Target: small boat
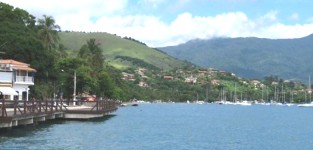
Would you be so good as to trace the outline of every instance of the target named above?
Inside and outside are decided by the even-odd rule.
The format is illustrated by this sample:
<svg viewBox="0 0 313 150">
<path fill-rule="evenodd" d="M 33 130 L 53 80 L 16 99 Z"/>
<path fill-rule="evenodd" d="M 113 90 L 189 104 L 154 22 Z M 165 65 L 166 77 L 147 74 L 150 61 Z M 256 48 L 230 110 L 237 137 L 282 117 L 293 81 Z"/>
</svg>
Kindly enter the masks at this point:
<svg viewBox="0 0 313 150">
<path fill-rule="evenodd" d="M 120 104 L 121 107 L 124 107 L 128 105 L 125 103 Z"/>
<path fill-rule="evenodd" d="M 135 103 L 130 106 L 139 106 L 137 105 L 139 104 Z"/>
<path fill-rule="evenodd" d="M 197 101 L 194 103 L 200 104 L 204 104 L 206 102 L 202 101 Z"/>
<path fill-rule="evenodd" d="M 309 103 L 307 103 L 296 105 L 299 107 L 313 107 L 313 102 Z"/>
<path fill-rule="evenodd" d="M 286 103 L 285 105 L 291 107 L 289 106 L 294 106 L 294 104 L 290 103 Z"/>
<path fill-rule="evenodd" d="M 247 106 L 251 106 L 251 103 L 247 101 L 239 101 L 241 102 L 236 102 L 236 105 Z"/>
</svg>

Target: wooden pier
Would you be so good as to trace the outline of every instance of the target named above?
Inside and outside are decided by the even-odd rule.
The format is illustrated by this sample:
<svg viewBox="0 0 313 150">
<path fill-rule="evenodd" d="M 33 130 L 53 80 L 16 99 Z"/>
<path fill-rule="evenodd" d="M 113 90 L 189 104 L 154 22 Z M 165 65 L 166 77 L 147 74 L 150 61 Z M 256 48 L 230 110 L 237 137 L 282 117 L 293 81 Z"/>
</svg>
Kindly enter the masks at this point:
<svg viewBox="0 0 313 150">
<path fill-rule="evenodd" d="M 94 102 L 70 101 L 52 100 L 38 101 L 14 101 L 1 99 L 0 102 L 0 128 L 9 128 L 22 125 L 35 124 L 39 122 L 48 120 L 53 119 L 87 119 L 98 118 L 103 117 L 117 110 L 119 104 L 115 101 L 109 100 L 98 100 Z M 71 105 L 67 105 L 70 103 Z"/>
</svg>

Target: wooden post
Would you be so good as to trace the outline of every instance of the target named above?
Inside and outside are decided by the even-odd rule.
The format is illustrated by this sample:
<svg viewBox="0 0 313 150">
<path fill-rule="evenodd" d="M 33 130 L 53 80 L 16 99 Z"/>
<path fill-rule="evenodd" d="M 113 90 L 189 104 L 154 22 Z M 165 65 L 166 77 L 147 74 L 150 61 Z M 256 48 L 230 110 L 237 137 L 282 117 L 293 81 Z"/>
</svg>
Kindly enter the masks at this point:
<svg viewBox="0 0 313 150">
<path fill-rule="evenodd" d="M 49 101 L 50 103 L 50 110 L 52 113 L 53 110 L 54 105 L 53 107 L 54 104 L 54 101 Z"/>
<path fill-rule="evenodd" d="M 14 101 L 14 115 L 18 114 L 17 113 L 17 110 L 16 110 L 18 106 L 18 102 L 16 98 Z"/>
<path fill-rule="evenodd" d="M 5 106 L 5 102 L 3 97 L 2 100 L 2 104 L 1 108 L 2 112 L 2 117 L 4 117 L 5 109 L 6 109 Z"/>
<path fill-rule="evenodd" d="M 37 101 L 38 104 L 39 102 L 39 111 L 41 114 L 41 110 L 42 108 L 41 109 L 42 105 L 42 101 Z"/>
<path fill-rule="evenodd" d="M 26 104 L 26 100 L 24 100 L 24 111 L 23 109 L 24 113 L 25 114 L 26 114 L 26 110 L 27 108 Z"/>
<path fill-rule="evenodd" d="M 45 100 L 45 112 L 47 112 L 48 108 L 48 102 L 49 101 Z"/>
<path fill-rule="evenodd" d="M 35 113 L 35 109 L 34 100 L 32 100 L 32 111 L 31 109 L 32 113 Z"/>
<path fill-rule="evenodd" d="M 97 104 L 96 108 L 97 107 L 96 109 L 98 113 L 99 110 L 99 102 L 100 101 L 96 100 L 96 106 Z"/>
</svg>

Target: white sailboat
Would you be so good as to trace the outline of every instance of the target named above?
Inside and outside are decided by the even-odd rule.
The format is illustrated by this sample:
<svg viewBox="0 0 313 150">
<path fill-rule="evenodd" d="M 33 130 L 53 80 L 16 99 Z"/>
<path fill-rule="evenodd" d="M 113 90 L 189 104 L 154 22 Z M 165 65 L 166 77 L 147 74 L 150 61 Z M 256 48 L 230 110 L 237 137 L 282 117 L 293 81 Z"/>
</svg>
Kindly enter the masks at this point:
<svg viewBox="0 0 313 150">
<path fill-rule="evenodd" d="M 298 107 L 313 107 L 313 102 L 309 102 L 311 103 L 299 104 Z"/>
<path fill-rule="evenodd" d="M 234 104 L 237 105 L 246 106 L 250 106 L 253 105 L 249 102 L 245 100 L 243 102 L 242 99 L 239 101 L 237 101 L 236 88 L 236 83 L 235 85 L 235 100 Z"/>
<path fill-rule="evenodd" d="M 310 103 L 299 104 L 298 107 L 313 107 L 313 102 L 309 102 Z M 309 95 L 309 100 L 311 101 L 311 94 L 312 90 L 311 89 L 310 76 L 309 77 L 309 87 L 308 91 Z"/>
</svg>

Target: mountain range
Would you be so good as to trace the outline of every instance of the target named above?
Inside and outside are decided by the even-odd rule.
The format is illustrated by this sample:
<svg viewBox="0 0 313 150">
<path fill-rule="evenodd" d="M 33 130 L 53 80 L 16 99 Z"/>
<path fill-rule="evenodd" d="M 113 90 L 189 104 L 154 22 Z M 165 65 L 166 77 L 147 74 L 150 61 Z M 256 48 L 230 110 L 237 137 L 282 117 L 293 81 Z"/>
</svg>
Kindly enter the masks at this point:
<svg viewBox="0 0 313 150">
<path fill-rule="evenodd" d="M 302 38 L 288 39 L 268 39 L 251 37 L 245 38 L 219 38 L 203 40 L 201 39 L 191 40 L 181 45 L 157 48 L 179 59 L 186 60 L 202 67 L 211 68 L 232 72 L 242 77 L 253 79 L 262 79 L 267 76 L 278 76 L 285 79 L 303 81 L 307 81 L 310 74 L 313 74 L 313 68 L 311 64 L 313 57 L 313 34 Z"/>
</svg>

